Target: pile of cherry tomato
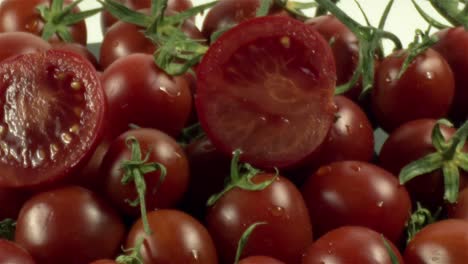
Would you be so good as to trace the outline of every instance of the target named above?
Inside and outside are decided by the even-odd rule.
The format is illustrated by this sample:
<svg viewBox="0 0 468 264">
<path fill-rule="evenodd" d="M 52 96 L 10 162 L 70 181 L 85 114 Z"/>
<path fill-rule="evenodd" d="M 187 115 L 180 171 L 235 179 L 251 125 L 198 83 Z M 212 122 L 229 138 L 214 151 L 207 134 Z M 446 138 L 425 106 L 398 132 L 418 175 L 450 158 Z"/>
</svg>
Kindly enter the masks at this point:
<svg viewBox="0 0 468 264">
<path fill-rule="evenodd" d="M 431 27 L 415 31 L 415 40 L 406 49 L 395 34 L 385 30 L 385 21 L 394 8 L 393 0 L 389 0 L 379 25 L 359 24 L 330 0 L 303 2 L 283 0 L 220 0 L 195 7 L 190 0 L 99 0 L 100 8 L 81 11 L 76 0 L 2 0 L 0 6 L 0 263 L 24 264 L 187 264 L 191 263 L 212 264 L 418 264 L 423 263 L 468 264 L 468 147 L 465 143 L 468 135 L 468 4 L 458 0 L 429 1 L 446 21 L 433 20 L 414 0 L 415 14 L 423 16 Z M 97 58 L 87 47 L 86 18 L 100 13 L 104 35 Z M 378 127 L 389 134 L 382 147 L 376 154 L 374 132 Z M 396 47 L 391 54 L 385 54 L 381 44 L 385 39 Z M 202 28 L 195 26 L 194 17 L 205 12 Z M 313 8 L 315 15 L 311 18 L 303 10 Z"/>
</svg>

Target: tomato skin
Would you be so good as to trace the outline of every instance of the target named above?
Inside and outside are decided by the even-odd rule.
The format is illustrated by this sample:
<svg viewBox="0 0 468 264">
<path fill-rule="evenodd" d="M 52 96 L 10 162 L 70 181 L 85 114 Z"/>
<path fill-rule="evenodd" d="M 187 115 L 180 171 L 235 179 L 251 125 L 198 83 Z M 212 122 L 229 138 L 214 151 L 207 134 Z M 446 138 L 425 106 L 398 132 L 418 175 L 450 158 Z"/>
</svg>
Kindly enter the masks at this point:
<svg viewBox="0 0 468 264">
<path fill-rule="evenodd" d="M 233 263 L 238 242 L 246 228 L 257 222 L 266 222 L 267 224 L 258 226 L 251 235 L 242 255 L 243 256 L 261 255 L 270 256 L 286 263 L 298 263 L 302 253 L 312 241 L 312 229 L 308 212 L 303 199 L 299 191 L 290 181 L 285 178 L 278 176 L 268 187 L 260 191 L 250 191 L 234 188 L 223 195 L 208 211 L 206 219 L 206 225 L 212 236 L 222 263 Z M 258 174 L 251 181 L 255 183 L 260 183 L 273 179 L 274 174 Z"/>
<path fill-rule="evenodd" d="M 36 263 L 29 253 L 24 249 L 17 244 L 13 242 L 6 240 L 0 239 L 0 263 L 2 263 L 9 264 L 7 263 L 16 264 L 34 264 Z"/>
<path fill-rule="evenodd" d="M 453 204 L 448 204 L 447 207 L 447 213 L 449 218 L 453 218 L 460 219 L 468 220 L 468 189 L 464 188 L 459 194 L 457 202 Z"/>
<path fill-rule="evenodd" d="M 379 165 L 395 175 L 399 175 L 401 169 L 412 161 L 416 160 L 436 151 L 432 144 L 431 134 L 436 121 L 432 119 L 421 119 L 406 123 L 401 126 L 391 133 L 389 137 L 383 145 L 379 157 Z M 405 184 L 413 203 L 420 202 L 423 206 L 431 209 L 435 209 L 444 204 L 443 198 L 444 190 L 444 180 L 440 169 L 434 172 L 416 177 Z M 448 138 L 455 133 L 455 129 L 444 126 L 440 127 L 445 138 Z M 465 172 L 460 171 L 460 189 L 462 189 L 467 185 Z"/>
<path fill-rule="evenodd" d="M 118 252 L 126 230 L 122 221 L 115 211 L 95 194 L 81 187 L 69 186 L 37 194 L 27 201 L 21 210 L 16 226 L 15 241 L 29 251 L 38 263 L 58 264 L 69 263 L 83 264 L 101 258 L 113 258 Z"/>
<path fill-rule="evenodd" d="M 44 22 L 38 11 L 36 10 L 37 6 L 44 5 L 50 6 L 51 0 L 29 0 L 25 1 L 9 0 L 3 0 L 0 6 L 0 32 L 14 32 L 18 31 L 31 33 L 38 36 L 42 36 L 42 31 L 44 26 Z M 79 43 L 83 45 L 87 45 L 87 29 L 84 21 L 81 21 L 68 27 L 74 42 Z M 56 34 L 48 42 L 63 42 Z M 75 8 L 75 12 L 79 12 L 79 9 Z M 65 3 L 69 3 L 72 1 L 65 1 Z"/>
<path fill-rule="evenodd" d="M 455 28 L 447 28 L 436 33 L 436 35 L 439 39 L 439 41 L 431 47 L 440 53 L 446 60 L 450 66 L 453 72 L 455 80 L 455 94 L 453 103 L 449 115 L 451 120 L 456 123 L 461 123 L 468 119 L 468 109 L 465 104 L 468 100 L 468 78 L 466 74 L 468 67 L 468 56 L 464 50 L 464 49 L 468 44 L 468 32 L 462 27 L 457 27 Z"/>
<path fill-rule="evenodd" d="M 101 68 L 101 67 L 98 62 L 96 57 L 92 54 L 90 50 L 86 49 L 88 48 L 78 43 L 71 43 L 59 42 L 57 43 L 52 43 L 52 48 L 58 50 L 63 50 L 73 52 L 80 55 L 81 56 L 88 60 L 95 68 L 98 72 Z"/>
<path fill-rule="evenodd" d="M 45 51 L 51 48 L 50 44 L 39 37 L 28 33 L 20 32 L 9 32 L 0 34 L 0 46 L 2 47 L 0 50 L 0 62 L 12 56 L 23 54 Z"/>
<path fill-rule="evenodd" d="M 452 71 L 450 67 L 443 57 L 436 51 L 432 49 L 427 49 L 416 57 L 402 76 L 398 79 L 398 74 L 405 59 L 409 55 L 405 51 L 397 51 L 385 58 L 379 66 L 376 73 L 374 89 L 372 89 L 372 106 L 373 112 L 380 126 L 388 132 L 392 131 L 401 125 L 409 121 L 418 119 L 429 118 L 438 119 L 444 117 L 448 113 L 454 97 L 455 85 Z"/>
<path fill-rule="evenodd" d="M 13 219 L 17 219 L 19 213 L 21 208 L 26 201 L 30 196 L 31 194 L 23 190 L 4 188 L 0 188 L 0 221 L 7 218 Z"/>
<path fill-rule="evenodd" d="M 153 55 L 141 54 L 132 54 L 115 62 L 112 66 L 105 70 L 101 77 L 103 89 L 104 89 L 108 99 L 109 109 L 109 132 L 111 140 L 129 129 L 128 125 L 132 123 L 142 127 L 155 128 L 160 130 L 173 136 L 177 136 L 185 125 L 191 112 L 192 98 L 188 81 L 183 77 L 173 77 L 166 74 L 154 64 Z"/>
<path fill-rule="evenodd" d="M 309 210 L 315 234 L 317 238 L 334 229 L 342 226 L 355 225 L 367 227 L 383 234 L 394 243 L 398 243 L 402 237 L 406 222 L 411 211 L 411 200 L 404 186 L 400 186 L 396 177 L 389 172 L 369 163 L 357 161 L 344 161 L 333 163 L 322 167 L 314 174 L 310 176 L 302 188 L 302 193 Z"/>
<path fill-rule="evenodd" d="M 301 264 L 320 264 L 329 263 L 338 264 L 359 263 L 364 264 L 368 263 L 377 264 L 392 264 L 389 253 L 384 243 L 384 239 L 382 235 L 368 228 L 355 226 L 345 226 L 333 230 L 327 233 L 309 247 L 303 256 Z M 397 257 L 399 263 L 404 263 L 401 255 L 398 250 L 392 242 L 387 241 L 390 246 Z"/>
<path fill-rule="evenodd" d="M 239 264 L 285 264 L 285 263 L 276 259 L 270 257 L 264 256 L 253 256 L 242 259 L 237 263 Z"/>
<path fill-rule="evenodd" d="M 113 260 L 103 259 L 101 260 L 94 261 L 90 263 L 88 264 L 118 264 L 117 262 Z"/>
<path fill-rule="evenodd" d="M 425 264 L 429 263 L 433 264 L 440 263 L 461 264 L 465 263 L 468 258 L 468 253 L 466 249 L 468 246 L 468 224 L 467 220 L 453 219 L 444 220 L 428 225 L 415 235 L 413 239 L 408 245 L 404 253 L 404 260 L 406 264 Z"/>
<path fill-rule="evenodd" d="M 194 263 L 213 264 L 217 264 L 218 260 L 214 244 L 208 232 L 203 225 L 189 215 L 177 210 L 167 210 L 163 209 L 148 213 L 147 215 L 150 227 L 154 234 L 149 236 L 144 232 L 141 219 L 136 222 L 132 227 L 127 238 L 126 248 L 134 248 L 138 240 L 143 236 L 145 240 L 140 252 L 145 264 L 161 264 L 184 263 L 189 264 Z"/>
<path fill-rule="evenodd" d="M 104 158 L 101 169 L 101 173 L 104 179 L 104 191 L 106 195 L 119 210 L 127 215 L 135 217 L 140 216 L 140 211 L 139 207 L 133 207 L 128 204 L 126 200 L 134 201 L 138 196 L 134 182 L 124 185 L 121 182 L 125 172 L 121 168 L 122 161 L 131 160 L 131 151 L 126 144 L 127 137 L 135 137 L 140 145 L 143 159 L 147 153 L 151 153 L 147 162 L 156 162 L 161 164 L 166 167 L 167 173 L 165 179 L 158 188 L 160 177 L 160 171 L 148 173 L 144 175 L 146 185 L 146 206 L 148 211 L 160 208 L 169 208 L 175 206 L 180 201 L 188 186 L 189 178 L 189 168 L 187 159 L 183 150 L 174 139 L 162 132 L 154 129 L 148 129 L 141 128 L 128 131 L 117 138 L 110 146 Z"/>
</svg>

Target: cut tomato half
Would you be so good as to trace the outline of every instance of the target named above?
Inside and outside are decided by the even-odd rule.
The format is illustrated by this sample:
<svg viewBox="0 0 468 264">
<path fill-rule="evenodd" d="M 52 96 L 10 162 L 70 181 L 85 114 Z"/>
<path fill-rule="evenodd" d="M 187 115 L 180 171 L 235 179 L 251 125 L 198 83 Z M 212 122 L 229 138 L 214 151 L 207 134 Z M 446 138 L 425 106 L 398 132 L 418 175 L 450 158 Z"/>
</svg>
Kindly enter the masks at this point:
<svg viewBox="0 0 468 264">
<path fill-rule="evenodd" d="M 323 141 L 332 123 L 335 109 L 332 101 L 336 79 L 336 72 L 332 53 L 328 45 L 316 31 L 303 23 L 288 17 L 270 16 L 250 20 L 239 25 L 222 35 L 208 50 L 197 69 L 197 84 L 196 105 L 201 125 L 217 148 L 227 154 L 239 148 L 243 153 L 242 160 L 263 168 L 281 168 L 293 166 L 306 159 Z"/>
<path fill-rule="evenodd" d="M 95 70 L 92 65 L 80 56 L 68 52 L 49 50 L 51 51 L 23 55 L 5 60 L 0 65 L 0 143 L 0 187 L 31 187 L 53 182 L 71 173 L 95 148 L 98 138 L 102 133 L 104 116 L 106 108 L 105 96 Z"/>
</svg>

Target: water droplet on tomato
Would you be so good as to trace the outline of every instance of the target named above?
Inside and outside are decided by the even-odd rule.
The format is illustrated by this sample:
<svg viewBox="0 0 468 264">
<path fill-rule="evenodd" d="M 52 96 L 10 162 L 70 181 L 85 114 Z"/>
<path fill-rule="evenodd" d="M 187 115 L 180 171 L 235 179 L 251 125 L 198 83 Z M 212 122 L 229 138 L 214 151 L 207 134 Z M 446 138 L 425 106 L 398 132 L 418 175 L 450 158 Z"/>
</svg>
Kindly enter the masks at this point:
<svg viewBox="0 0 468 264">
<path fill-rule="evenodd" d="M 279 206 L 276 206 L 272 208 L 271 207 L 270 211 L 273 216 L 278 217 L 283 216 L 285 212 L 284 208 Z"/>
<path fill-rule="evenodd" d="M 352 164 L 351 167 L 352 170 L 356 172 L 360 172 L 361 170 L 361 166 L 360 166 L 356 164 Z"/>
<path fill-rule="evenodd" d="M 385 82 L 390 83 L 392 80 L 392 78 L 388 77 L 385 79 Z"/>
<path fill-rule="evenodd" d="M 290 122 L 290 120 L 288 118 L 282 117 L 280 119 L 282 123 L 289 124 Z"/>
<path fill-rule="evenodd" d="M 430 80 L 433 79 L 433 73 L 431 72 L 426 72 L 426 78 Z"/>
<path fill-rule="evenodd" d="M 119 46 L 119 42 L 118 41 L 114 41 L 113 43 L 112 41 L 112 47 L 115 48 Z"/>
<path fill-rule="evenodd" d="M 193 250 L 191 251 L 192 253 L 193 259 L 197 261 L 198 263 L 199 258 L 199 254 L 197 250 Z"/>
<path fill-rule="evenodd" d="M 384 202 L 382 201 L 381 201 L 377 203 L 377 205 L 379 208 L 383 207 Z"/>
<path fill-rule="evenodd" d="M 360 123 L 359 126 L 360 130 L 361 129 L 364 127 L 363 123 Z"/>
<path fill-rule="evenodd" d="M 39 24 L 37 19 L 34 19 L 25 24 L 25 29 L 29 32 L 35 32 L 37 30 L 38 24 Z"/>
<path fill-rule="evenodd" d="M 320 167 L 316 174 L 318 175 L 322 175 L 330 173 L 332 170 L 331 166 L 323 166 L 325 167 Z"/>
</svg>

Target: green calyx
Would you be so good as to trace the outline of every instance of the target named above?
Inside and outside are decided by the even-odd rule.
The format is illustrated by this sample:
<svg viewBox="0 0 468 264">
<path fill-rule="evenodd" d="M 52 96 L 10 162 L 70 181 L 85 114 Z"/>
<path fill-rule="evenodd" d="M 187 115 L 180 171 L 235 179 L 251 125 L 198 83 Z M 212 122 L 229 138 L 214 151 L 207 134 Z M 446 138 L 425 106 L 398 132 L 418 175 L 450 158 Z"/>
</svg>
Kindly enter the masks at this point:
<svg viewBox="0 0 468 264">
<path fill-rule="evenodd" d="M 453 26 L 462 26 L 468 29 L 468 1 L 464 0 L 429 0 L 433 8 Z M 433 18 L 429 15 L 417 4 L 415 0 L 411 0 L 414 6 L 423 19 L 424 19 L 432 26 L 436 28 L 441 29 L 451 27 L 440 22 Z"/>
<path fill-rule="evenodd" d="M 150 39 L 158 48 L 154 55 L 155 63 L 168 74 L 173 75 L 181 75 L 188 71 L 191 67 L 198 63 L 209 47 L 204 44 L 205 40 L 201 39 L 192 39 L 183 32 L 181 28 L 184 22 L 188 19 L 200 13 L 216 4 L 216 2 L 212 2 L 194 7 L 179 13 L 168 16 L 164 16 L 167 6 L 167 0 L 152 0 L 151 14 L 147 15 L 130 9 L 119 3 L 113 0 L 98 0 L 112 15 L 125 22 L 137 25 L 144 28 L 146 37 Z"/>
<path fill-rule="evenodd" d="M 436 222 L 442 210 L 443 209 L 439 207 L 437 211 L 434 215 L 427 209 L 422 207 L 420 203 L 417 203 L 417 207 L 416 211 L 412 214 L 411 214 L 410 218 L 406 224 L 407 244 L 409 244 L 416 234 L 426 226 L 435 222 Z"/>
<path fill-rule="evenodd" d="M 237 264 L 239 261 L 245 247 L 251 235 L 257 226 L 268 224 L 265 222 L 256 222 L 248 227 L 244 232 L 238 242 L 238 247 L 237 247 L 235 259 L 234 264 Z"/>
<path fill-rule="evenodd" d="M 260 173 L 261 171 L 253 167 L 249 164 L 245 163 L 239 164 L 239 158 L 241 154 L 241 150 L 235 150 L 231 162 L 231 169 L 230 178 L 225 187 L 220 193 L 212 195 L 207 202 L 207 206 L 212 206 L 225 194 L 231 190 L 235 188 L 239 188 L 244 190 L 253 191 L 258 191 L 263 190 L 275 181 L 277 177 L 273 177 L 272 179 L 257 184 L 252 182 L 253 177 Z"/>
<path fill-rule="evenodd" d="M 400 264 L 400 263 L 397 256 L 387 239 L 382 235 L 381 236 L 381 237 L 383 241 L 384 245 L 389 256 L 392 264 Z"/>
<path fill-rule="evenodd" d="M 89 17 L 101 12 L 102 8 L 98 8 L 81 12 L 75 13 L 74 14 L 73 10 L 76 6 L 84 0 L 79 0 L 72 2 L 69 6 L 64 7 L 64 0 L 53 0 L 50 7 L 43 5 L 36 7 L 45 23 L 42 34 L 42 39 L 49 40 L 56 33 L 63 41 L 68 42 L 74 42 L 73 38 L 69 30 L 69 27 Z"/>
<path fill-rule="evenodd" d="M 343 94 L 353 87 L 359 80 L 362 77 L 363 88 L 361 97 L 371 90 L 374 82 L 374 61 L 376 54 L 380 56 L 381 48 L 381 41 L 387 39 L 393 42 L 395 46 L 395 49 L 401 49 L 402 45 L 397 36 L 387 31 L 383 30 L 387 18 L 393 4 L 394 0 L 390 0 L 387 5 L 377 28 L 369 25 L 361 25 L 350 17 L 340 9 L 330 0 L 316 0 L 320 7 L 325 9 L 335 16 L 354 33 L 359 42 L 359 59 L 357 67 L 350 81 L 336 88 L 335 94 Z"/>
<path fill-rule="evenodd" d="M 115 259 L 118 264 L 144 264 L 143 261 L 140 251 L 144 241 L 144 237 L 140 237 L 142 238 L 138 239 L 135 247 L 130 249 L 123 249 L 124 253 L 128 253 L 128 255 L 123 255 L 119 256 Z"/>
<path fill-rule="evenodd" d="M 402 185 L 414 178 L 437 170 L 442 169 L 444 180 L 444 186 L 445 190 L 444 195 L 444 199 L 450 203 L 455 203 L 458 197 L 459 189 L 460 174 L 459 170 L 468 171 L 468 153 L 462 151 L 468 135 L 468 121 L 463 124 L 457 131 L 450 140 L 446 141 L 442 134 L 440 126 L 443 125 L 451 127 L 453 126 L 448 120 L 442 119 L 437 122 L 432 131 L 432 141 L 435 148 L 436 152 L 429 154 L 422 158 L 412 162 L 403 168 L 400 173 L 399 178 Z"/>
<path fill-rule="evenodd" d="M 148 224 L 145 198 L 146 190 L 146 183 L 144 177 L 145 174 L 160 170 L 160 176 L 156 190 L 164 180 L 167 173 L 165 168 L 162 164 L 154 162 L 148 162 L 149 158 L 150 152 L 147 153 L 144 159 L 142 159 L 141 149 L 138 140 L 134 137 L 128 137 L 126 140 L 127 145 L 131 150 L 131 159 L 122 162 L 121 169 L 125 172 L 121 182 L 124 185 L 134 182 L 139 197 L 133 201 L 127 201 L 132 207 L 140 206 L 141 216 L 145 233 L 151 236 L 152 232 Z"/>
<path fill-rule="evenodd" d="M 1 221 L 0 222 L 0 239 L 13 240 L 16 227 L 16 223 L 15 220 L 7 218 Z"/>
</svg>

